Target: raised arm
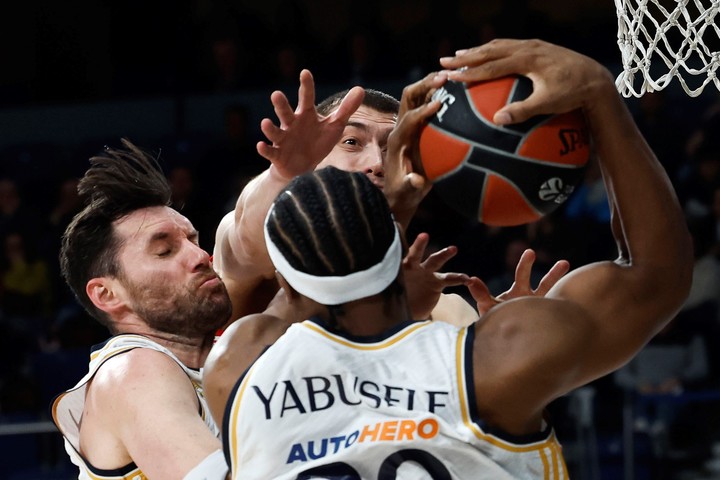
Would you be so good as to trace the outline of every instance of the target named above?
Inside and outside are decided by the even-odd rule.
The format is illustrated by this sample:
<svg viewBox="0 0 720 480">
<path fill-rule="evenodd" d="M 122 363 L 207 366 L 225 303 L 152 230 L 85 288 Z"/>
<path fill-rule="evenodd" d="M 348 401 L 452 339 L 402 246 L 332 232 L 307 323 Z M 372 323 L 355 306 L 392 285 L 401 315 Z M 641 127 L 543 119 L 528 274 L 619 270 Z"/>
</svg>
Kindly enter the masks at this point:
<svg viewBox="0 0 720 480">
<path fill-rule="evenodd" d="M 469 67 L 461 72 L 453 72 L 449 77 L 462 81 L 479 80 L 514 73 L 525 74 L 533 80 L 534 94 L 525 101 L 510 105 L 496 114 L 496 123 L 519 122 L 535 114 L 561 112 L 583 107 L 613 211 L 612 231 L 619 248 L 619 259 L 584 266 L 568 274 L 548 291 L 546 298 L 524 298 L 506 302 L 492 309 L 478 322 L 475 343 L 475 379 L 478 392 L 478 407 L 499 426 L 521 433 L 529 421 L 538 419 L 541 411 L 554 398 L 618 368 L 630 359 L 677 312 L 688 293 L 692 270 L 692 248 L 682 212 L 668 177 L 641 135 L 624 103 L 615 89 L 611 74 L 594 60 L 569 50 L 539 41 L 499 40 L 441 61 L 446 68 Z"/>
<path fill-rule="evenodd" d="M 276 195 L 295 176 L 313 170 L 317 165 L 332 149 L 337 142 L 350 116 L 362 102 L 363 90 L 358 87 L 351 89 L 337 109 L 325 118 L 315 111 L 315 90 L 313 77 L 307 69 L 300 73 L 300 83 L 297 108 L 293 110 L 286 96 L 280 91 L 273 92 L 271 100 L 280 125 L 275 125 L 270 119 L 263 119 L 260 128 L 271 143 L 259 142 L 257 146 L 258 153 L 272 163 L 268 169 L 250 182 L 241 194 L 234 210 L 224 217 L 217 230 L 214 254 L 214 266 L 224 279 L 233 303 L 233 320 L 247 314 L 263 311 L 277 288 L 274 282 L 274 269 L 267 253 L 262 233 L 262 226 L 267 212 Z M 264 292 L 263 287 L 266 283 L 270 284 Z"/>
</svg>

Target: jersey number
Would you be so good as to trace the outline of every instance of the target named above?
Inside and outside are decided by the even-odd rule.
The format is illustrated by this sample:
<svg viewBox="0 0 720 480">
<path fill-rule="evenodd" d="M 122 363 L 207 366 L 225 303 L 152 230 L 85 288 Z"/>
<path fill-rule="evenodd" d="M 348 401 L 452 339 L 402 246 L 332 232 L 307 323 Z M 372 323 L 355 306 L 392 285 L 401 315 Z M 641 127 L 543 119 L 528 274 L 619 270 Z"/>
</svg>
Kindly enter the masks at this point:
<svg viewBox="0 0 720 480">
<path fill-rule="evenodd" d="M 404 449 L 389 455 L 382 463 L 377 474 L 377 480 L 393 480 L 397 478 L 397 473 L 402 464 L 406 462 L 414 462 L 422 467 L 430 476 L 434 480 L 451 480 L 450 472 L 438 459 L 428 452 L 416 449 Z M 344 480 L 361 480 L 359 473 L 347 463 L 338 462 L 310 469 L 298 475 L 297 480 L 321 479 Z"/>
</svg>

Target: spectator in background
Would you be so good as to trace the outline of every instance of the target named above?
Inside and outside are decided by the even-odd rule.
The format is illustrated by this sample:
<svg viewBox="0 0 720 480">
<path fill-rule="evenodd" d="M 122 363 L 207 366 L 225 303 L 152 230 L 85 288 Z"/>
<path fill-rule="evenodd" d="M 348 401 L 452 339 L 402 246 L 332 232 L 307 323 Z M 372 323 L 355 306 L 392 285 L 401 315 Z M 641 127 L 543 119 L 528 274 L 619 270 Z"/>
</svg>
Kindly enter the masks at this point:
<svg viewBox="0 0 720 480">
<path fill-rule="evenodd" d="M 368 31 L 355 31 L 350 38 L 350 51 L 351 55 L 349 68 L 350 72 L 349 84 L 367 84 L 376 78 L 379 72 L 375 69 L 375 55 L 374 40 Z"/>
<path fill-rule="evenodd" d="M 260 140 L 259 134 L 254 134 L 250 126 L 251 119 L 250 112 L 247 106 L 239 103 L 234 103 L 226 106 L 223 112 L 223 130 L 221 136 L 215 140 L 206 153 L 203 165 L 212 165 L 212 168 L 204 168 L 198 172 L 199 179 L 205 185 L 212 185 L 214 188 L 204 188 L 204 194 L 212 198 L 212 202 L 220 207 L 223 213 L 230 210 L 234 209 L 239 194 L 248 182 L 267 168 L 268 162 L 258 155 L 255 144 Z M 218 177 L 217 171 L 224 173 Z"/>
<path fill-rule="evenodd" d="M 568 199 L 562 210 L 565 217 L 565 223 L 568 227 L 568 234 L 575 232 L 583 232 L 579 239 L 573 246 L 574 252 L 569 259 L 575 266 L 612 257 L 615 245 L 607 227 L 610 223 L 611 217 L 607 193 L 603 185 L 603 180 L 597 159 L 591 158 L 587 165 L 583 180 Z"/>
<path fill-rule="evenodd" d="M 0 178 L 0 239 L 12 232 L 22 231 L 30 235 L 32 239 L 36 238 L 39 231 L 39 226 L 42 224 L 39 217 L 33 210 L 26 206 L 18 185 L 12 178 Z"/>
<path fill-rule="evenodd" d="M 5 235 L 3 239 L 3 252 L 0 261 L 0 295 L 3 312 L 6 318 L 14 323 L 29 336 L 38 335 L 44 328 L 51 311 L 52 292 L 48 265 L 38 254 L 33 243 L 27 239 L 26 235 L 18 230 Z"/>
<path fill-rule="evenodd" d="M 709 368 L 708 387 L 720 387 L 720 262 L 714 250 L 715 243 L 714 234 L 715 221 L 711 215 L 698 218 L 690 218 L 688 222 L 690 232 L 693 238 L 694 256 L 693 278 L 689 295 L 678 315 L 676 321 L 684 325 L 685 329 L 695 332 L 703 338 L 708 354 Z"/>
<path fill-rule="evenodd" d="M 490 278 L 486 283 L 492 295 L 496 296 L 510 289 L 515 281 L 516 275 L 516 266 L 520 264 L 520 260 L 523 255 L 530 247 L 529 243 L 525 238 L 519 237 L 510 240 L 505 246 L 504 263 L 504 268 L 503 272 L 496 276 Z M 542 278 L 542 274 L 534 268 L 527 272 L 529 279 L 530 285 L 538 285 Z"/>
<path fill-rule="evenodd" d="M 720 188 L 720 141 L 717 136 L 720 129 L 720 110 L 717 105 L 709 109 L 703 122 L 690 136 L 686 144 L 687 154 L 690 161 L 687 167 L 680 172 L 678 183 L 678 193 L 686 214 L 690 217 L 701 217 L 711 213 L 714 193 L 715 189 Z"/>
<path fill-rule="evenodd" d="M 212 42 L 211 49 L 214 71 L 214 77 L 212 90 L 216 92 L 223 92 L 234 91 L 240 86 L 242 73 L 237 42 L 234 39 L 227 37 L 217 39 Z"/>
<path fill-rule="evenodd" d="M 178 210 L 182 210 L 187 217 L 193 221 L 197 216 L 202 214 L 202 211 L 196 207 L 194 177 L 193 172 L 189 167 L 183 166 L 174 166 L 167 175 L 168 182 L 171 189 L 171 202 Z"/>
<path fill-rule="evenodd" d="M 82 203 L 78 193 L 79 178 L 73 176 L 64 179 L 58 183 L 52 202 L 45 211 L 45 232 L 42 241 L 42 256 L 48 266 L 52 297 L 52 307 L 47 328 L 40 338 L 39 350 L 45 354 L 58 353 L 63 359 L 62 352 L 73 349 L 86 349 L 105 340 L 108 333 L 83 310 L 62 278 L 58 255 L 62 240 L 62 235 L 74 216 L 82 209 Z M 66 368 L 65 375 L 73 370 Z M 48 385 L 43 385 L 43 389 L 47 390 Z"/>
<path fill-rule="evenodd" d="M 291 41 L 279 43 L 274 54 L 275 61 L 272 66 L 270 83 L 276 89 L 285 90 L 295 85 L 296 81 L 301 69 L 301 65 L 304 65 L 306 61 L 304 52 L 300 46 Z"/>
<path fill-rule="evenodd" d="M 48 233 L 44 241 L 43 250 L 43 256 L 48 261 L 53 289 L 58 295 L 55 299 L 55 306 L 60 308 L 68 302 L 74 302 L 74 298 L 62 280 L 60 272 L 60 268 L 57 254 L 60 249 L 62 234 L 74 215 L 80 211 L 82 206 L 77 190 L 79 180 L 75 177 L 65 179 L 59 183 L 53 205 L 46 217 Z"/>
<path fill-rule="evenodd" d="M 257 154 L 256 145 L 260 134 L 254 134 L 250 126 L 251 117 L 249 107 L 240 103 L 233 103 L 226 106 L 223 111 L 223 129 L 220 135 L 211 141 L 200 162 L 201 167 L 194 171 L 199 189 L 203 192 L 203 199 L 208 208 L 208 214 L 212 216 L 212 229 L 206 234 L 206 224 L 201 224 L 203 243 L 209 235 L 211 243 L 217 225 L 224 213 L 235 208 L 235 204 L 241 191 L 250 180 L 267 168 L 268 162 Z M 212 250 L 212 244 L 208 243 L 208 248 Z"/>
<path fill-rule="evenodd" d="M 339 50 L 335 54 L 338 62 L 334 65 L 324 65 L 325 69 L 320 72 L 324 78 L 352 85 L 369 85 L 382 78 L 385 71 L 378 55 L 377 42 L 379 37 L 376 31 L 371 28 L 357 27 L 348 33 L 339 44 Z"/>
<path fill-rule="evenodd" d="M 662 329 L 633 359 L 613 375 L 616 384 L 628 393 L 634 411 L 632 429 L 637 432 L 648 434 L 655 462 L 651 465 L 651 478 L 666 478 L 663 461 L 667 460 L 671 449 L 685 449 L 689 454 L 697 449 L 700 456 L 704 456 L 703 448 L 698 448 L 698 444 L 707 446 L 712 435 L 714 415 L 703 415 L 705 404 L 680 402 L 680 396 L 687 392 L 700 391 L 711 375 L 708 354 L 703 337 L 683 323 L 679 316 Z M 706 405 L 711 410 L 716 408 L 717 402 L 711 402 Z"/>
<path fill-rule="evenodd" d="M 683 199 L 683 204 L 687 215 L 691 217 L 701 217 L 710 213 L 713 201 L 714 191 L 720 187 L 720 151 L 710 147 L 702 146 L 695 154 L 691 160 L 689 175 L 680 186 L 679 192 Z"/>
<path fill-rule="evenodd" d="M 566 217 L 572 220 L 577 219 L 587 220 L 597 224 L 601 224 L 603 227 L 610 222 L 610 212 L 607 193 L 604 188 L 602 177 L 598 162 L 592 158 L 588 163 L 584 175 L 583 180 L 578 186 L 569 198 L 565 207 L 565 213 Z"/>
<path fill-rule="evenodd" d="M 2 252 L 0 258 L 0 411 L 38 411 L 39 405 L 35 380 L 29 375 L 27 369 L 31 357 L 38 349 L 48 325 L 50 314 L 51 290 L 47 263 L 37 255 L 32 243 L 28 243 L 23 233 L 16 231 L 2 237 Z"/>
<path fill-rule="evenodd" d="M 720 304 L 720 262 L 714 249 L 716 245 L 714 236 L 716 224 L 713 216 L 708 215 L 700 218 L 690 218 L 689 223 L 689 228 L 693 238 L 695 261 L 692 286 L 688 297 L 684 305 L 683 311 L 689 309 L 695 308 L 709 302 L 717 308 Z M 715 321 L 717 316 L 711 316 Z"/>
<path fill-rule="evenodd" d="M 199 190 L 195 171 L 186 165 L 176 165 L 167 172 L 167 178 L 171 193 L 171 204 L 173 208 L 180 212 L 191 221 L 200 233 L 199 241 L 202 248 L 206 250 L 212 250 L 214 233 L 222 213 L 219 205 L 214 204 L 212 196 L 197 195 Z"/>
<path fill-rule="evenodd" d="M 537 266 L 541 267 L 552 264 L 559 259 L 563 258 L 569 261 L 574 268 L 588 262 L 585 258 L 577 256 L 577 237 L 569 230 L 567 220 L 563 216 L 563 210 L 559 209 L 524 227 L 526 237 L 530 246 L 537 253 Z M 604 257 L 598 254 L 597 259 L 606 258 L 612 258 L 612 253 Z"/>
<path fill-rule="evenodd" d="M 79 179 L 75 178 L 70 178 L 61 182 L 57 193 L 56 202 L 50 212 L 48 219 L 51 226 L 63 232 L 65 227 L 69 224 L 72 218 L 82 207 L 80 199 L 77 191 Z"/>
<path fill-rule="evenodd" d="M 634 407 L 633 430 L 641 432 L 647 432 L 650 436 L 654 457 L 660 460 L 665 459 L 668 449 L 674 446 L 671 440 L 671 432 L 679 427 L 684 427 L 681 417 L 690 409 L 698 408 L 692 404 L 675 403 L 672 399 L 688 391 L 694 390 L 709 377 L 708 354 L 702 336 L 698 333 L 693 331 L 676 318 L 667 325 L 631 360 L 613 375 L 618 386 L 631 393 Z M 662 478 L 659 471 L 654 471 L 653 478 Z M 698 430 L 696 437 L 702 436 Z"/>
<path fill-rule="evenodd" d="M 705 379 L 709 372 L 706 348 L 700 335 L 688 331 L 677 321 L 672 321 L 659 332 L 632 360 L 616 372 L 616 382 L 622 387 L 643 395 L 661 394 L 678 395 L 698 382 Z M 655 429 L 666 428 L 673 419 L 672 409 L 658 409 L 655 413 Z M 642 416 L 642 411 L 639 418 L 646 422 L 651 419 Z"/>
<path fill-rule="evenodd" d="M 717 408 L 717 401 L 689 404 L 677 401 L 676 397 L 686 392 L 695 392 L 718 388 L 720 384 L 720 327 L 718 316 L 720 304 L 720 264 L 710 250 L 712 238 L 713 222 L 709 216 L 689 218 L 688 227 L 693 239 L 694 261 L 693 275 L 689 295 L 673 321 L 656 335 L 640 353 L 613 376 L 617 386 L 632 394 L 635 413 L 633 426 L 636 431 L 648 433 L 656 458 L 660 460 L 665 459 L 669 448 L 685 450 L 703 455 L 704 447 L 709 444 L 717 427 L 711 412 Z"/>
<path fill-rule="evenodd" d="M 688 135 L 686 118 L 682 115 L 683 111 L 678 111 L 669 100 L 665 90 L 653 92 L 647 92 L 638 99 L 638 107 L 634 115 L 638 127 L 656 153 L 660 161 L 668 171 L 672 179 L 675 179 L 684 159 L 683 142 L 677 139 L 686 139 Z"/>
</svg>

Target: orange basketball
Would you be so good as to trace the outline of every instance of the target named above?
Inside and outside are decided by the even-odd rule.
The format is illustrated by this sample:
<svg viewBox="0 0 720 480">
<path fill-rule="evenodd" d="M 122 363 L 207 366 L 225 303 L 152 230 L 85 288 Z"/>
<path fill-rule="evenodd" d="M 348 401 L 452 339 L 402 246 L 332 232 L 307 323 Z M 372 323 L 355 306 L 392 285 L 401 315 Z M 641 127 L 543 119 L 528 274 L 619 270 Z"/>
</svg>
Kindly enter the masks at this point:
<svg viewBox="0 0 720 480">
<path fill-rule="evenodd" d="M 432 98 L 442 101 L 441 109 L 430 120 L 420 135 L 421 166 L 427 178 L 433 182 L 433 188 L 448 205 L 468 217 L 492 226 L 511 226 L 530 223 L 555 210 L 566 200 L 580 181 L 590 155 L 589 133 L 582 112 L 578 110 L 558 115 L 537 116 L 519 124 L 500 126 L 492 122 L 493 115 L 506 104 L 524 99 L 532 93 L 532 82 L 523 75 L 470 84 L 448 81 Z"/>
</svg>

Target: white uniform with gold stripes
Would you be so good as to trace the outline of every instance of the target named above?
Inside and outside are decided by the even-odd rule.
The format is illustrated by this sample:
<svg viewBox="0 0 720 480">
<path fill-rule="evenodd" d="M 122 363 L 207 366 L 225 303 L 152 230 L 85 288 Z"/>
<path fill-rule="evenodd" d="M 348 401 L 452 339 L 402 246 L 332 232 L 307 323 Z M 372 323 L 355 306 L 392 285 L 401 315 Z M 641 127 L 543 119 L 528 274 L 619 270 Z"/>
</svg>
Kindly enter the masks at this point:
<svg viewBox="0 0 720 480">
<path fill-rule="evenodd" d="M 87 385 L 104 362 L 113 357 L 136 348 L 149 348 L 164 353 L 174 360 L 185 372 L 194 386 L 200 405 L 199 413 L 214 435 L 219 436 L 219 429 L 209 412 L 208 406 L 203 394 L 200 372 L 196 371 L 185 366 L 170 350 L 143 336 L 123 334 L 113 337 L 99 349 L 91 353 L 90 357 L 89 372 L 71 389 L 59 395 L 53 403 L 52 412 L 54 421 L 65 438 L 65 448 L 72 462 L 79 467 L 79 480 L 146 480 L 146 477 L 134 463 L 119 469 L 107 470 L 95 468 L 84 459 L 79 453 L 79 425 L 83 410 Z"/>
<path fill-rule="evenodd" d="M 472 369 L 473 327 L 460 329 L 442 322 L 415 322 L 402 325 L 380 338 L 351 338 L 330 332 L 313 319 L 292 326 L 277 342 L 261 355 L 236 386 L 227 405 L 223 443 L 235 479 L 292 479 L 335 476 L 344 478 L 381 479 L 567 479 L 567 473 L 560 447 L 550 426 L 535 435 L 519 438 L 485 431 L 476 414 Z"/>
</svg>

